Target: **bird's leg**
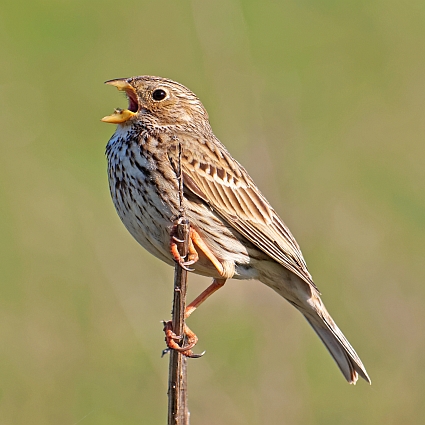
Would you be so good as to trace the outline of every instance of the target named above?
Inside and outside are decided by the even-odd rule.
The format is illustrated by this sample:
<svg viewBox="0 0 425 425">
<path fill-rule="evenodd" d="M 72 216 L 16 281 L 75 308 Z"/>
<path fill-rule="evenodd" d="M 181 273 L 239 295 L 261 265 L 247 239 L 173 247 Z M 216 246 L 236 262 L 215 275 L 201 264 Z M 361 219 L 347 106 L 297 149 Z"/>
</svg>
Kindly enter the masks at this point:
<svg viewBox="0 0 425 425">
<path fill-rule="evenodd" d="M 196 250 L 195 246 L 202 251 L 215 267 L 221 276 L 225 273 L 222 265 L 204 242 L 196 230 L 190 227 L 188 261 L 184 261 L 178 251 L 177 242 L 183 242 L 174 236 L 174 228 L 171 233 L 170 244 L 170 249 L 174 259 L 179 263 L 182 268 L 191 271 L 187 266 L 195 263 L 200 258 Z M 165 339 L 168 349 L 172 349 L 180 352 L 184 355 L 193 358 L 203 356 L 194 354 L 191 349 L 195 346 L 198 341 L 196 334 L 191 331 L 185 323 L 184 330 L 184 337 L 187 344 L 181 346 L 177 344 L 183 338 L 175 334 L 172 327 L 172 321 L 164 322 Z M 186 307 L 185 314 L 185 318 L 188 318 L 204 301 L 225 284 L 226 278 L 214 279 L 212 284 L 208 287 Z"/>
<path fill-rule="evenodd" d="M 175 228 L 173 228 L 171 232 L 170 245 L 170 249 L 174 259 L 177 262 L 185 269 L 189 271 L 194 271 L 187 268 L 186 266 L 191 265 L 198 261 L 199 257 L 198 253 L 195 247 L 195 244 L 201 252 L 202 251 L 205 255 L 211 262 L 220 274 L 221 275 L 225 274 L 224 273 L 223 265 L 221 263 L 211 251 L 202 239 L 198 232 L 194 229 L 190 227 L 189 242 L 189 247 L 188 260 L 184 262 L 184 258 L 180 254 L 177 246 L 177 242 L 182 243 L 175 235 Z"/>
<path fill-rule="evenodd" d="M 224 273 L 224 269 L 222 264 L 221 263 L 211 251 L 202 239 L 198 232 L 192 228 L 190 230 L 190 239 L 194 245 L 195 244 L 205 255 L 211 262 L 217 270 L 222 277 Z"/>
<path fill-rule="evenodd" d="M 217 279 L 215 277 L 212 284 L 207 288 L 193 301 L 186 307 L 185 314 L 185 318 L 188 318 L 198 306 L 199 306 L 210 296 L 224 285 L 226 281 L 226 278 Z M 190 239 L 205 255 L 211 262 L 215 267 L 221 276 L 225 275 L 224 274 L 224 269 L 222 264 L 211 251 L 202 239 L 196 230 L 190 228 Z"/>
<path fill-rule="evenodd" d="M 219 289 L 226 283 L 226 279 L 213 279 L 213 281 L 210 286 L 209 286 L 185 308 L 185 318 L 188 318 L 203 302 Z"/>
<path fill-rule="evenodd" d="M 197 358 L 202 356 L 204 354 L 193 354 L 192 349 L 198 341 L 196 334 L 187 327 L 186 323 L 184 326 L 184 331 L 183 331 L 186 344 L 182 346 L 178 345 L 178 342 L 181 341 L 182 337 L 175 334 L 172 326 L 172 321 L 164 322 L 165 341 L 168 349 L 172 349 L 180 352 L 184 355 L 191 358 Z M 208 287 L 185 308 L 185 319 L 187 318 L 208 298 L 225 284 L 226 279 L 214 279 L 211 285 Z"/>
<path fill-rule="evenodd" d="M 202 356 L 204 354 L 193 354 L 192 349 L 198 341 L 196 334 L 188 328 L 188 327 L 185 323 L 183 332 L 186 344 L 182 346 L 178 345 L 182 338 L 174 333 L 171 320 L 167 322 L 164 322 L 165 339 L 168 349 L 173 349 L 179 351 L 184 355 L 191 358 L 197 358 Z M 185 308 L 185 319 L 187 318 L 208 298 L 225 284 L 226 279 L 214 279 L 211 285 L 208 287 Z"/>
</svg>

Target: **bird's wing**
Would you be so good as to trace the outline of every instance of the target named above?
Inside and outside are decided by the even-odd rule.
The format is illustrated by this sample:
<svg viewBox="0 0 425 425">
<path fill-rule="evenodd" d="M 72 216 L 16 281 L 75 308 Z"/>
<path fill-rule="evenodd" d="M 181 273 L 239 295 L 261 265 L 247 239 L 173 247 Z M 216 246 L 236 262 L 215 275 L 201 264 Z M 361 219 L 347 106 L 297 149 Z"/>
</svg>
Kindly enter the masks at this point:
<svg viewBox="0 0 425 425">
<path fill-rule="evenodd" d="M 295 239 L 287 227 L 273 209 L 254 183 L 244 168 L 232 157 L 218 140 L 211 141 L 203 139 L 193 140 L 193 145 L 190 143 L 186 144 L 188 137 L 185 133 L 185 141 L 182 151 L 181 165 L 183 174 L 183 183 L 185 187 L 204 201 L 231 226 L 257 247 L 276 261 L 300 277 L 306 282 L 318 290 L 313 281 L 299 247 Z M 194 148 L 186 149 L 187 145 Z"/>
</svg>

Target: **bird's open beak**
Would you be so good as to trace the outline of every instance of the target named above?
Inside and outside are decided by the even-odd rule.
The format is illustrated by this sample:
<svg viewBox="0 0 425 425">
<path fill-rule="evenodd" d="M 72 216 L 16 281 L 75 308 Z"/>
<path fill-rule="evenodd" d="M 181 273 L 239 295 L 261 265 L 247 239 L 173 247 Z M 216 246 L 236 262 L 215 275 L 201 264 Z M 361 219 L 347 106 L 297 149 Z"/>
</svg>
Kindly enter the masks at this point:
<svg viewBox="0 0 425 425">
<path fill-rule="evenodd" d="M 109 123 L 120 124 L 125 122 L 137 115 L 138 107 L 137 96 L 135 92 L 133 87 L 124 79 L 118 79 L 114 80 L 107 81 L 104 83 L 115 86 L 118 90 L 126 92 L 129 102 L 128 109 L 116 109 L 112 115 L 106 116 L 101 119 L 101 121 Z"/>
</svg>

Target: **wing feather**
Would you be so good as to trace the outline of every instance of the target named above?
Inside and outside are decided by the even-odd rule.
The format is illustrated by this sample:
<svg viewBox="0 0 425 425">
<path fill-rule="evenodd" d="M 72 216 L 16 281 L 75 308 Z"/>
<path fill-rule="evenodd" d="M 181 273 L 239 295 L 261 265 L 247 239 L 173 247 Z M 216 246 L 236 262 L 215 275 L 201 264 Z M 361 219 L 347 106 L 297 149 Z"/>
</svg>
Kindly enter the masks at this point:
<svg viewBox="0 0 425 425">
<path fill-rule="evenodd" d="M 231 156 L 223 145 L 216 139 L 212 150 L 209 143 L 202 139 L 193 140 L 193 149 L 182 152 L 183 183 L 186 188 L 205 202 L 236 230 L 257 247 L 276 261 L 300 277 L 314 288 L 317 289 L 308 270 L 299 246 L 289 230 L 261 193 L 243 167 L 235 160 Z M 188 135 L 184 134 L 186 140 Z"/>
</svg>

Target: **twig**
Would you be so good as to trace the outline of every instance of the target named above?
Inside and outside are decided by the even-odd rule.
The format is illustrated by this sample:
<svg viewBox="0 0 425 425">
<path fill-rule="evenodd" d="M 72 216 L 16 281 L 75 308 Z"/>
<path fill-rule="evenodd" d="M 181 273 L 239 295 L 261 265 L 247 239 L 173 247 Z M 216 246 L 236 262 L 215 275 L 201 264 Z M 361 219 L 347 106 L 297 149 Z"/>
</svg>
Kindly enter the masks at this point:
<svg viewBox="0 0 425 425">
<path fill-rule="evenodd" d="M 189 425 L 189 414 L 187 404 L 187 357 L 175 350 L 170 350 L 168 394 L 168 425 Z M 174 277 L 174 293 L 172 317 L 173 332 L 179 336 L 184 336 L 184 316 L 186 305 L 187 277 L 187 271 L 183 269 L 180 265 L 176 263 Z M 176 226 L 176 234 L 177 238 L 185 242 L 179 244 L 179 253 L 184 258 L 188 252 L 190 224 L 185 216 L 182 203 L 183 195 L 183 178 L 181 170 L 181 146 L 179 143 L 179 157 L 177 174 L 179 182 L 180 210 L 180 216 L 177 221 Z M 184 338 L 181 338 L 180 345 L 185 343 Z"/>
</svg>

